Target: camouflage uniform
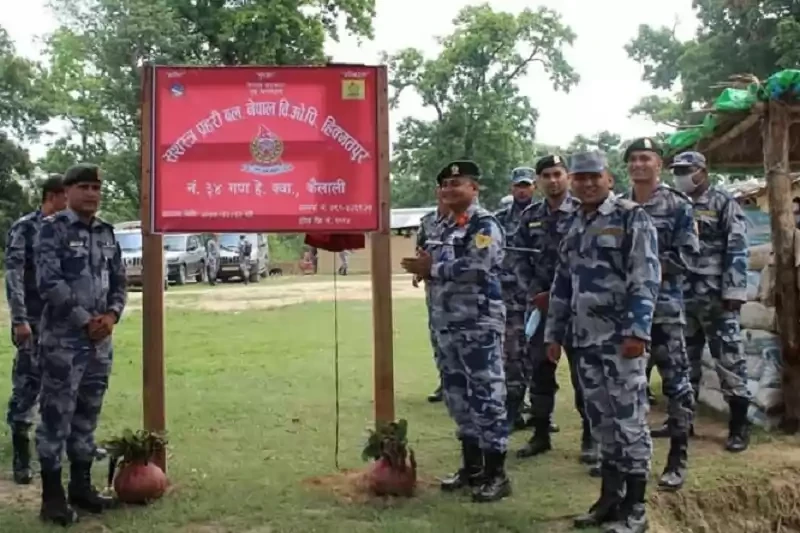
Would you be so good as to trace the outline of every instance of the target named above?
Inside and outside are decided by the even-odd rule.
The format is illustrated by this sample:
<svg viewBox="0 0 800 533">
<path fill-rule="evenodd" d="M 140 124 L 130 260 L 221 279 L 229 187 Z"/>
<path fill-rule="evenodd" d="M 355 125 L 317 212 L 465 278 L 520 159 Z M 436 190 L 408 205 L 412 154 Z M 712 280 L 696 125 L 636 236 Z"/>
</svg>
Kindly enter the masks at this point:
<svg viewBox="0 0 800 533">
<path fill-rule="evenodd" d="M 747 385 L 747 367 L 740 327 L 740 310 L 725 307 L 725 301 L 746 302 L 748 249 L 747 244 L 747 220 L 738 203 L 725 191 L 711 186 L 699 194 L 693 194 L 694 216 L 700 236 L 700 254 L 687 276 L 684 287 L 687 321 L 687 350 L 691 367 L 691 379 L 696 401 L 702 374 L 702 358 L 706 341 L 714 358 L 722 390 L 730 405 L 730 435 L 727 446 L 730 451 L 741 451 L 747 447 L 747 413 L 750 397 Z M 672 169 L 683 168 L 685 179 L 691 179 L 690 171 L 706 168 L 705 157 L 696 152 L 685 152 L 675 157 Z"/>
<path fill-rule="evenodd" d="M 568 195 L 556 209 L 552 209 L 546 199 L 537 201 L 522 213 L 519 231 L 515 235 L 511 244 L 515 248 L 536 249 L 537 253 L 516 252 L 519 259 L 516 263 L 517 275 L 524 287 L 527 312 L 533 312 L 532 298 L 538 294 L 549 291 L 554 277 L 560 243 L 567 230 L 578 201 Z M 532 418 L 534 427 L 534 436 L 525 448 L 517 454 L 523 458 L 550 450 L 550 424 L 555 404 L 555 397 L 558 387 L 555 374 L 556 367 L 547 359 L 544 341 L 544 325 L 542 324 L 530 341 L 527 375 L 530 381 L 531 391 Z M 583 419 L 583 401 L 579 385 L 575 391 L 576 406 Z"/>
<path fill-rule="evenodd" d="M 94 435 L 111 371 L 112 359 L 112 342 L 110 336 L 98 341 L 90 340 L 86 326 L 93 317 L 112 312 L 119 320 L 126 302 L 126 279 L 119 246 L 116 241 L 112 225 L 96 218 L 87 226 L 71 208 L 43 220 L 35 247 L 37 286 L 45 302 L 40 332 L 40 354 L 42 367 L 41 422 L 36 431 L 37 448 L 42 468 L 44 500 L 63 498 L 63 490 L 60 486 L 62 453 L 65 448 L 71 464 L 70 500 L 82 498 L 80 504 L 96 509 L 106 500 L 99 499 L 91 484 L 90 470 L 95 450 Z M 68 185 L 69 173 L 64 184 Z M 61 495 L 54 493 L 60 489 Z"/>
<path fill-rule="evenodd" d="M 249 267 L 250 257 L 246 253 L 247 243 L 246 239 L 239 239 L 237 251 L 238 249 L 239 270 L 243 277 L 243 281 L 245 284 L 249 283 Z"/>
<path fill-rule="evenodd" d="M 8 407 L 7 422 L 14 433 L 20 432 L 27 433 L 34 421 L 35 408 L 41 385 L 41 375 L 38 362 L 37 353 L 39 326 L 43 305 L 36 286 L 33 252 L 34 239 L 40 228 L 43 215 L 39 210 L 24 216 L 15 222 L 8 231 L 5 255 L 6 283 L 6 296 L 10 310 L 12 326 L 28 323 L 32 331 L 30 339 L 24 345 L 18 345 L 12 371 L 12 393 Z M 12 343 L 14 341 L 12 328 Z"/>
<path fill-rule="evenodd" d="M 631 337 L 649 342 L 661 274 L 657 253 L 657 234 L 652 221 L 635 203 L 609 195 L 593 214 L 577 211 L 570 228 L 561 243 L 546 325 L 545 342 L 563 345 L 570 333 L 592 432 L 601 445 L 603 485 L 600 499 L 587 514 L 576 519 L 576 525 L 583 527 L 600 524 L 615 516 L 617 507 L 637 514 L 637 520 L 643 520 L 645 488 L 652 454 L 652 443 L 647 424 L 648 403 L 646 394 L 645 357 L 625 358 L 621 350 L 624 339 Z M 597 172 L 606 166 L 599 153 L 573 155 L 571 172 Z M 579 165 L 587 166 L 593 170 L 572 170 Z"/>
<path fill-rule="evenodd" d="M 520 415 L 525 394 L 531 378 L 532 366 L 524 330 L 527 292 L 527 280 L 518 276 L 516 263 L 525 259 L 524 254 L 516 251 L 508 250 L 505 254 L 502 267 L 501 282 L 503 297 L 506 307 L 506 323 L 504 335 L 504 367 L 506 375 L 507 393 L 507 413 L 509 424 L 514 424 Z M 529 205 L 512 202 L 509 206 L 502 209 L 494 215 L 505 231 L 506 244 L 510 245 L 520 226 L 520 219 L 525 208 Z"/>
<path fill-rule="evenodd" d="M 11 337 L 16 349 L 12 370 L 12 391 L 8 406 L 7 422 L 12 432 L 14 480 L 21 485 L 32 482 L 33 475 L 30 467 L 31 445 L 29 432 L 34 420 L 35 408 L 41 386 L 41 375 L 38 359 L 38 348 L 39 326 L 43 305 L 36 286 L 33 252 L 34 239 L 41 225 L 42 212 L 37 210 L 20 218 L 10 228 L 7 235 L 5 255 L 6 283 L 6 295 L 11 317 Z M 17 343 L 13 327 L 28 324 L 31 331 L 30 337 L 22 343 Z"/>
<path fill-rule="evenodd" d="M 667 465 L 659 485 L 665 488 L 677 489 L 682 486 L 687 464 L 688 436 L 692 421 L 694 402 L 684 335 L 685 323 L 683 285 L 686 273 L 699 252 L 699 241 L 692 214 L 691 202 L 686 195 L 661 183 L 642 207 L 650 216 L 658 231 L 658 248 L 662 269 L 662 279 L 655 314 L 653 319 L 651 357 L 662 378 L 663 393 L 668 399 L 668 420 L 671 442 Z M 632 200 L 634 195 L 630 190 L 625 197 Z"/>
<path fill-rule="evenodd" d="M 215 239 L 211 238 L 207 243 L 207 248 L 206 261 L 208 281 L 210 285 L 215 285 L 219 266 L 219 246 Z"/>
<path fill-rule="evenodd" d="M 433 253 L 433 249 L 432 245 L 427 244 L 427 240 L 438 240 L 440 236 L 439 233 L 443 219 L 437 210 L 424 215 L 420 220 L 419 230 L 417 233 L 416 248 L 419 250 L 424 250 L 429 253 Z M 426 309 L 428 313 L 428 327 L 431 346 L 433 350 L 435 360 L 437 351 L 435 338 L 431 323 L 431 311 L 430 288 L 429 282 L 425 281 L 425 291 Z M 440 383 L 437 389 L 427 398 L 432 402 L 436 402 L 442 399 L 442 392 L 441 375 L 440 378 Z"/>
</svg>

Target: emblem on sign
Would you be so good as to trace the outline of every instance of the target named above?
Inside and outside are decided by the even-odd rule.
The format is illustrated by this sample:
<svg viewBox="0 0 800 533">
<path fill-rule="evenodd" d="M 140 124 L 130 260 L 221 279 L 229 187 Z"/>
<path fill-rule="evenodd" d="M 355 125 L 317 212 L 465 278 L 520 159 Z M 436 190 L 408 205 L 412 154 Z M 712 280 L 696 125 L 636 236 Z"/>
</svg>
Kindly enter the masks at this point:
<svg viewBox="0 0 800 533">
<path fill-rule="evenodd" d="M 342 99 L 347 100 L 365 100 L 365 80 L 350 79 L 348 80 L 343 80 L 342 85 Z"/>
<path fill-rule="evenodd" d="M 170 88 L 170 93 L 171 93 L 173 97 L 180 97 L 184 95 L 185 91 L 185 89 L 183 85 L 179 83 L 174 83 Z"/>
<path fill-rule="evenodd" d="M 267 127 L 262 125 L 259 129 L 258 133 L 250 143 L 250 149 L 251 155 L 254 161 L 243 165 L 242 170 L 251 174 L 264 175 L 274 175 L 283 174 L 294 169 L 293 165 L 281 161 L 284 149 L 284 143 L 278 136 Z"/>
</svg>

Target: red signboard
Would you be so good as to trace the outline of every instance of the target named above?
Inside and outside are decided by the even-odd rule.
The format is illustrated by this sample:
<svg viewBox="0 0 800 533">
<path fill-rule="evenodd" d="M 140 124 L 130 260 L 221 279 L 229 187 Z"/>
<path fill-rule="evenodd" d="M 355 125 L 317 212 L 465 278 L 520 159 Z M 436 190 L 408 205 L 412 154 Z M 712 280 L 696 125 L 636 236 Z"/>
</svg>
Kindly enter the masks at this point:
<svg viewBox="0 0 800 533">
<path fill-rule="evenodd" d="M 155 67 L 152 90 L 152 219 L 154 232 L 366 232 L 378 229 L 378 181 L 377 80 L 379 67 L 359 66 L 293 67 L 164 67 Z"/>
</svg>

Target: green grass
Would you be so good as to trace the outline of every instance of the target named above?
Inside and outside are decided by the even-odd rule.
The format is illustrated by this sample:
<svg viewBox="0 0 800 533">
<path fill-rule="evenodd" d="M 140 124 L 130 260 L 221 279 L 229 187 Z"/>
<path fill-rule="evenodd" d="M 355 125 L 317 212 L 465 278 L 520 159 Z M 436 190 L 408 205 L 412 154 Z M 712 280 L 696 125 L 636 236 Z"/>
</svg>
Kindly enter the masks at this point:
<svg viewBox="0 0 800 533">
<path fill-rule="evenodd" d="M 543 458 L 521 462 L 509 459 L 515 494 L 506 501 L 491 505 L 472 505 L 464 497 L 443 495 L 433 488 L 424 488 L 418 498 L 401 502 L 364 504 L 342 502 L 325 490 L 309 487 L 303 480 L 334 472 L 334 403 L 332 302 L 239 314 L 168 310 L 166 347 L 168 428 L 170 435 L 169 477 L 176 487 L 167 497 L 148 508 L 118 510 L 102 517 L 102 526 L 94 520 L 74 530 L 122 533 L 234 532 L 239 533 L 445 533 L 449 532 L 498 533 L 551 531 L 558 525 L 548 521 L 584 510 L 596 497 L 600 483 L 587 477 L 576 459 L 580 423 L 571 406 L 568 376 L 561 368 L 559 401 L 556 416 L 563 430 L 554 436 L 556 449 Z M 424 398 L 437 382 L 425 327 L 424 304 L 418 300 L 396 300 L 395 306 L 395 371 L 397 415 L 410 420 L 410 438 L 419 458 L 421 476 L 427 480 L 450 471 L 459 462 L 452 424 L 441 404 L 429 405 Z M 341 465 L 346 468 L 361 467 L 360 453 L 365 431 L 372 421 L 371 304 L 367 302 L 340 303 L 341 427 Z M 129 428 L 141 426 L 141 314 L 130 313 L 116 331 L 114 372 L 100 425 L 100 439 Z M 35 533 L 53 530 L 38 523 L 36 500 L 14 505 L 0 499 L 0 533 Z M 726 458 L 705 462 L 695 478 L 718 479 L 722 459 L 742 471 L 755 468 L 746 458 Z M 0 476 L 7 476 L 10 454 L 6 430 L 0 430 Z M 0 380 L 8 384 L 11 356 L 0 361 Z M 94 472 L 99 485 L 105 477 L 104 464 Z M 520 447 L 527 435 L 515 435 L 513 448 Z M 10 347 L 3 337 L 0 346 L 10 356 Z M 659 448 L 658 455 L 662 460 L 666 450 Z"/>
</svg>

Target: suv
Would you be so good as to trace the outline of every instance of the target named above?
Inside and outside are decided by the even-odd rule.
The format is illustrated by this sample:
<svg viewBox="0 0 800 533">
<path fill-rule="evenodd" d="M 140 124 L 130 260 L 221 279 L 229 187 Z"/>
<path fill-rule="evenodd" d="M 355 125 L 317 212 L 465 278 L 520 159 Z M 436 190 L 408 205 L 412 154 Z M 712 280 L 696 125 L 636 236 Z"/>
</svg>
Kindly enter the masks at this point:
<svg viewBox="0 0 800 533">
<path fill-rule="evenodd" d="M 164 235 L 163 240 L 168 268 L 168 276 L 170 281 L 174 281 L 177 285 L 184 285 L 188 279 L 193 278 L 198 282 L 205 281 L 207 272 L 205 267 L 206 263 L 206 255 L 205 248 L 202 244 L 202 239 L 200 235 L 192 234 L 170 234 Z"/>
<path fill-rule="evenodd" d="M 142 269 L 142 236 L 140 224 L 131 222 L 115 225 L 115 237 L 121 249 L 123 264 L 125 265 L 127 282 L 129 286 L 142 286 L 143 282 Z M 164 272 L 164 290 L 168 290 L 168 272 L 165 253 Z"/>
<path fill-rule="evenodd" d="M 218 241 L 220 257 L 217 279 L 221 281 L 227 281 L 235 277 L 243 281 L 241 272 L 239 268 L 238 247 L 240 233 L 227 233 L 219 234 Z M 249 282 L 257 282 L 268 275 L 269 253 L 267 240 L 263 234 L 245 234 L 246 239 L 251 243 L 252 249 L 249 261 Z"/>
</svg>

